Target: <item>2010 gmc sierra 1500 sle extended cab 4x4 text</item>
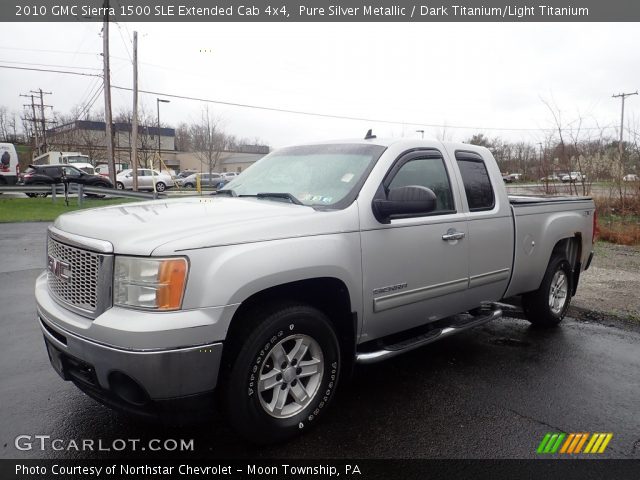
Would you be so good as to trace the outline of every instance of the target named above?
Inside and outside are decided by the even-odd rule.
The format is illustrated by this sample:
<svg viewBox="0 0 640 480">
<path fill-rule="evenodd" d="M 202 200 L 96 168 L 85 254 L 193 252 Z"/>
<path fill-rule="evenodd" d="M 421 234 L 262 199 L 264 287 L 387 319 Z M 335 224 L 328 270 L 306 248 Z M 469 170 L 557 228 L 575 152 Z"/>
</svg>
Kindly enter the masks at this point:
<svg viewBox="0 0 640 480">
<path fill-rule="evenodd" d="M 528 321 L 543 328 L 560 323 L 576 290 L 580 274 L 591 262 L 595 219 L 594 204 L 589 197 L 508 197 L 496 162 L 487 149 L 471 145 L 412 140 L 383 141 L 369 135 L 368 139 L 288 147 L 269 154 L 229 183 L 216 196 L 151 201 L 62 214 L 49 229 L 47 248 L 48 268 L 37 280 L 35 290 L 39 320 L 53 368 L 64 378 L 107 405 L 135 413 L 158 416 L 188 401 L 202 400 L 209 409 L 215 397 L 234 427 L 253 442 L 278 441 L 305 430 L 325 414 L 340 380 L 356 362 L 369 363 L 385 359 L 501 316 L 499 300 L 520 294 Z"/>
</svg>

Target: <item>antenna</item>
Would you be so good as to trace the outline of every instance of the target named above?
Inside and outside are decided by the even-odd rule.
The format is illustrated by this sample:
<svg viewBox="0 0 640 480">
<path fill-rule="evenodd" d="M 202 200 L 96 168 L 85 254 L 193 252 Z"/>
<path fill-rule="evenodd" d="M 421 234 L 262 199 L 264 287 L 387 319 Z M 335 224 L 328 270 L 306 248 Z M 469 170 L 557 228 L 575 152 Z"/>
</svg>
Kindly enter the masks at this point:
<svg viewBox="0 0 640 480">
<path fill-rule="evenodd" d="M 369 129 L 366 134 L 364 138 L 367 140 L 372 139 L 378 138 L 375 136 L 377 135 L 373 135 L 372 130 L 373 129 Z"/>
</svg>

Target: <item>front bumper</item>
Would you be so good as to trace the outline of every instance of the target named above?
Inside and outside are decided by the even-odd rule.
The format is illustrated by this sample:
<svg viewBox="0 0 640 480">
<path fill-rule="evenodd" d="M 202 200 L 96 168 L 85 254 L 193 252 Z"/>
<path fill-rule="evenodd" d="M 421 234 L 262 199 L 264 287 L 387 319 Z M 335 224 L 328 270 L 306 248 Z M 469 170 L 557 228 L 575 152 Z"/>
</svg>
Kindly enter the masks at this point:
<svg viewBox="0 0 640 480">
<path fill-rule="evenodd" d="M 134 338 L 141 347 L 134 348 L 126 341 L 124 346 L 116 346 L 112 343 L 86 338 L 94 325 L 84 328 L 77 315 L 64 309 L 55 302 L 49 293 L 42 276 L 36 284 L 37 309 L 40 327 L 45 339 L 52 366 L 66 380 L 70 380 L 91 396 L 115 407 L 114 403 L 128 404 L 133 409 L 140 409 L 158 402 L 198 396 L 212 392 L 217 382 L 222 353 L 222 342 L 211 342 L 183 347 L 185 339 L 180 330 L 172 329 L 165 331 L 159 339 L 164 341 L 151 348 L 141 339 L 152 337 L 159 332 L 133 332 L 121 331 L 105 338 Z M 188 331 L 199 330 L 195 325 L 189 325 L 187 313 L 183 329 Z M 175 340 L 175 348 L 166 347 L 171 335 Z M 98 320 L 82 319 L 83 323 L 92 324 Z"/>
</svg>

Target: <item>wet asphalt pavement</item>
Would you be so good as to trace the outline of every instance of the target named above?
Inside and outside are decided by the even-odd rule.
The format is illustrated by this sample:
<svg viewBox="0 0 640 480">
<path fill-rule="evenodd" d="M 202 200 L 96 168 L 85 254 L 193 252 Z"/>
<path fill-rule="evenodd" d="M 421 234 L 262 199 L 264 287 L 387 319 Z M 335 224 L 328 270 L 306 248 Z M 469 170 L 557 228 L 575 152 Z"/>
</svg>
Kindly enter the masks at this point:
<svg viewBox="0 0 640 480">
<path fill-rule="evenodd" d="M 602 458 L 640 458 L 640 327 L 606 320 L 602 324 L 567 318 L 557 330 L 533 330 L 524 319 L 505 318 L 383 363 L 357 368 L 351 381 L 344 382 L 324 422 L 297 440 L 277 446 L 257 447 L 243 442 L 219 416 L 195 426 L 178 428 L 149 424 L 111 411 L 82 394 L 71 383 L 62 381 L 50 367 L 35 315 L 33 284 L 44 264 L 45 223 L 25 224 L 0 224 L 0 327 L 0 458 L 97 458 L 167 456 L 171 454 L 145 451 L 103 452 L 54 451 L 50 448 L 18 451 L 13 444 L 18 435 L 47 435 L 64 441 L 90 439 L 109 447 L 115 439 L 140 439 L 143 446 L 150 439 L 194 439 L 194 451 L 182 455 L 188 457 L 257 458 L 535 458 L 537 445 L 547 432 L 613 432 L 613 438 Z"/>
</svg>

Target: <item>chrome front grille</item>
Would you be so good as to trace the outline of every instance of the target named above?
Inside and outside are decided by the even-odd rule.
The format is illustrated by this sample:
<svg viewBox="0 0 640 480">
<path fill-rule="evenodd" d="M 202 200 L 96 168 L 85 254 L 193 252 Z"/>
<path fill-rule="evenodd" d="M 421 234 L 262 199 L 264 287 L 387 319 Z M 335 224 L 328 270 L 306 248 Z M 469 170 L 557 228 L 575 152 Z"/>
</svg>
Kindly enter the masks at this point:
<svg viewBox="0 0 640 480">
<path fill-rule="evenodd" d="M 92 313 L 96 311 L 98 303 L 98 280 L 101 263 L 101 254 L 66 245 L 49 237 L 48 248 L 48 282 L 50 290 L 61 301 L 75 307 Z M 58 268 L 58 272 L 52 272 L 52 265 L 64 265 Z"/>
</svg>

